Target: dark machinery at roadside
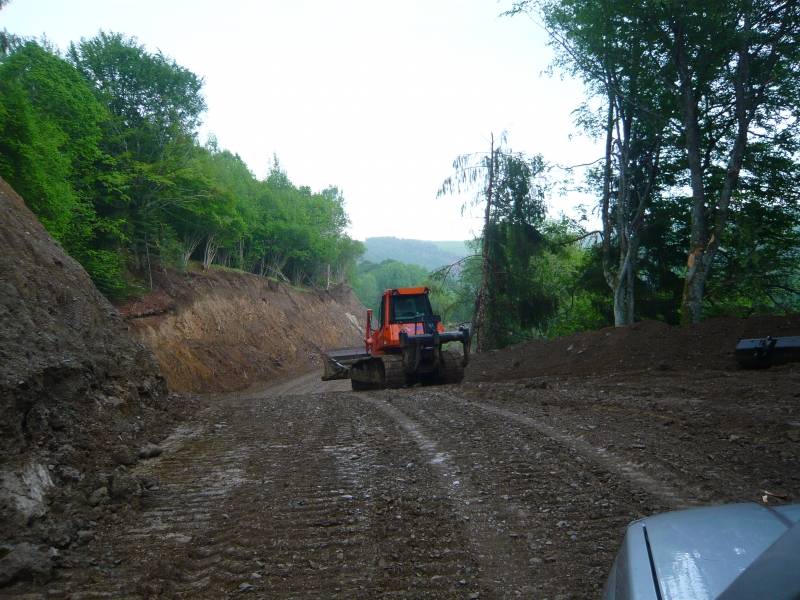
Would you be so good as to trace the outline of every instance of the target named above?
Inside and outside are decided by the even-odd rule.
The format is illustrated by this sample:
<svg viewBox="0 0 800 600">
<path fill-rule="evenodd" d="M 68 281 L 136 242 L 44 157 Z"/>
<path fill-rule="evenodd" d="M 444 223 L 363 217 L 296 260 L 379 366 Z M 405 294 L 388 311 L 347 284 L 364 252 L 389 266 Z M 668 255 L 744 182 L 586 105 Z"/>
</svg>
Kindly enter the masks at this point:
<svg viewBox="0 0 800 600">
<path fill-rule="evenodd" d="M 365 341 L 364 347 L 334 349 L 325 351 L 323 380 L 350 379 L 353 391 L 399 388 L 414 384 L 433 385 L 461 382 L 469 359 L 470 331 L 462 326 L 458 331 L 446 332 L 439 316 L 432 313 L 428 287 L 389 289 L 382 294 L 377 327 L 373 332 L 372 311 L 367 309 Z M 443 348 L 444 343 L 461 342 L 463 353 Z"/>
<path fill-rule="evenodd" d="M 747 368 L 762 368 L 794 362 L 800 362 L 800 337 L 781 337 L 773 338 L 769 336 L 765 338 L 743 339 L 738 341 L 735 351 L 735 357 L 739 364 Z"/>
</svg>

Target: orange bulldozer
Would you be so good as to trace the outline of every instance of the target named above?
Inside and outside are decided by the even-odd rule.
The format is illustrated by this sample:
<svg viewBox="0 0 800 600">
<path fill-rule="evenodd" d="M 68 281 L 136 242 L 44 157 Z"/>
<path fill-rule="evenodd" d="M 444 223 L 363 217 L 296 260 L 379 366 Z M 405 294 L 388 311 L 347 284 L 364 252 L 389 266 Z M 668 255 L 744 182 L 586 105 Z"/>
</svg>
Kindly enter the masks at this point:
<svg viewBox="0 0 800 600">
<path fill-rule="evenodd" d="M 470 333 L 464 326 L 453 332 L 445 331 L 439 315 L 433 315 L 427 287 L 389 289 L 382 294 L 378 322 L 373 332 L 372 310 L 367 309 L 365 347 L 331 349 L 324 353 L 324 373 L 322 380 L 350 379 L 353 391 L 400 388 L 417 384 L 434 385 L 461 382 L 469 359 Z M 450 349 L 443 349 L 443 344 L 461 342 L 463 353 Z"/>
</svg>

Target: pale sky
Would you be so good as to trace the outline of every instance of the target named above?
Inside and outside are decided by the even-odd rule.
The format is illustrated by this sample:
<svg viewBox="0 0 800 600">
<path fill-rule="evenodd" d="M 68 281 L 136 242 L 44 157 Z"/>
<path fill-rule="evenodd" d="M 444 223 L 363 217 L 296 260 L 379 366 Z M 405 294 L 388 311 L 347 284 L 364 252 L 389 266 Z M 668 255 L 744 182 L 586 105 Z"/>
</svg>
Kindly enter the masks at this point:
<svg viewBox="0 0 800 600">
<path fill-rule="evenodd" d="M 343 191 L 352 224 L 349 235 L 357 239 L 383 235 L 426 240 L 465 240 L 481 229 L 479 209 L 461 218 L 463 198 L 436 198 L 437 189 L 449 174 L 456 155 L 487 150 L 489 136 L 507 130 L 511 149 L 544 156 L 549 162 L 564 165 L 588 163 L 602 155 L 597 146 L 577 134 L 571 113 L 585 97 L 580 82 L 542 75 L 552 56 L 544 32 L 526 17 L 498 17 L 511 6 L 510 0 L 225 0 L 13 0 L 0 13 L 0 26 L 20 36 L 46 36 L 62 50 L 82 37 L 91 38 L 101 29 L 133 35 L 153 53 L 158 49 L 204 79 L 207 105 L 203 136 L 213 133 L 221 146 L 239 154 L 257 176 L 263 177 L 275 152 L 293 183 L 319 190 L 335 184 Z M 550 198 L 551 214 L 571 212 L 574 203 L 595 204 L 591 197 L 575 195 Z"/>
</svg>

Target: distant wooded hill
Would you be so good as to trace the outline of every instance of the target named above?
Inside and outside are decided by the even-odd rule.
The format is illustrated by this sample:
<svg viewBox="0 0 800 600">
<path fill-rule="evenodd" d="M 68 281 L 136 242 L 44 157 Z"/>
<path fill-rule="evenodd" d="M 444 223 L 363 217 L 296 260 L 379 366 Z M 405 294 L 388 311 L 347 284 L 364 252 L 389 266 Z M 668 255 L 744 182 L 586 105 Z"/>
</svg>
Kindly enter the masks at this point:
<svg viewBox="0 0 800 600">
<path fill-rule="evenodd" d="M 465 242 L 457 241 L 427 241 L 407 239 L 401 239 L 394 237 L 374 237 L 365 239 L 366 252 L 363 257 L 364 261 L 379 263 L 387 259 L 392 259 L 403 263 L 419 265 L 431 270 L 454 263 L 470 254 Z"/>
</svg>

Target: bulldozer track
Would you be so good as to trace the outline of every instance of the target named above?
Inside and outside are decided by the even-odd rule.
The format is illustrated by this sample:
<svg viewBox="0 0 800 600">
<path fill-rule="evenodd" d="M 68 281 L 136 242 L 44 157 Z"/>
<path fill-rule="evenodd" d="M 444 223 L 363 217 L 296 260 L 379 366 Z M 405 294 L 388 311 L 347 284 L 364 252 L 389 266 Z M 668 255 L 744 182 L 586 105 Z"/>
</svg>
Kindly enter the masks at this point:
<svg viewBox="0 0 800 600">
<path fill-rule="evenodd" d="M 367 382 L 360 381 L 356 379 L 351 379 L 351 384 L 352 390 L 357 392 L 368 391 L 372 391 L 384 389 L 396 389 L 403 388 L 406 384 L 406 377 L 401 356 L 385 355 L 368 359 L 368 362 L 375 364 L 380 364 L 383 371 L 384 379 L 383 383 Z"/>
<path fill-rule="evenodd" d="M 396 389 L 403 388 L 406 384 L 406 377 L 403 365 L 402 356 L 383 355 L 380 360 L 383 360 L 386 385 L 387 389 Z"/>
<path fill-rule="evenodd" d="M 443 353 L 443 358 L 445 365 L 444 377 L 442 383 L 447 384 L 460 383 L 464 377 L 464 368 L 461 363 L 462 357 L 459 353 L 451 350 L 448 350 Z"/>
</svg>

